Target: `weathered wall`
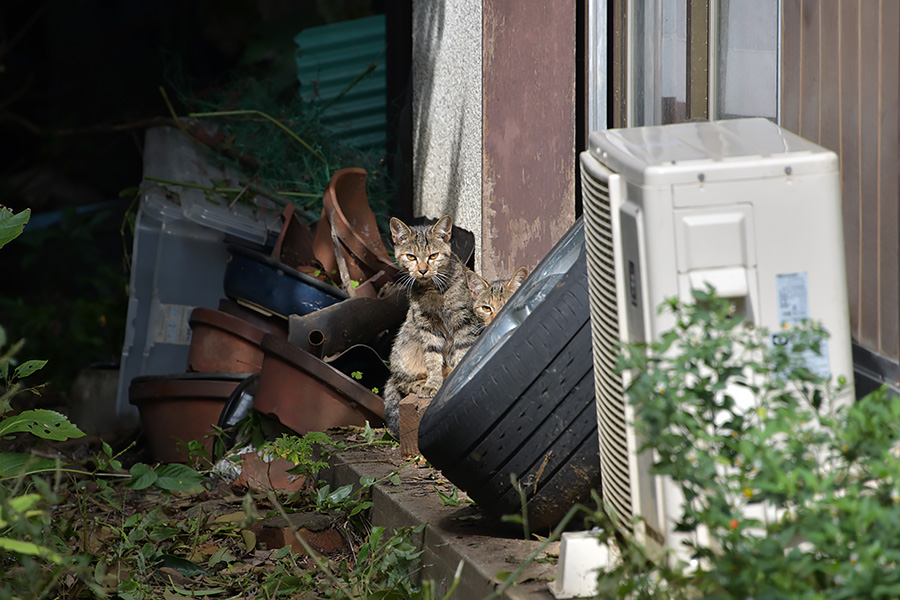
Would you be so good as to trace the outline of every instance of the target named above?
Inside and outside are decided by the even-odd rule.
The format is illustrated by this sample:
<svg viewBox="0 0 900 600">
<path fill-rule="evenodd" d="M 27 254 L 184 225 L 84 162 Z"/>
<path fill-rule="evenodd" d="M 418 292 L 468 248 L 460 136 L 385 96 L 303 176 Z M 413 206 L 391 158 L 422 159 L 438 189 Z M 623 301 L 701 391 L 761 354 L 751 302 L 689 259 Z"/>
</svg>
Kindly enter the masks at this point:
<svg viewBox="0 0 900 600">
<path fill-rule="evenodd" d="M 575 216 L 575 149 L 576 7 L 574 1 L 547 1 L 483 0 L 483 82 L 482 261 L 485 278 L 507 277 L 520 266 L 534 267 L 573 223 Z"/>
<path fill-rule="evenodd" d="M 434 218 L 451 213 L 455 224 L 474 233 L 476 241 L 476 269 L 480 269 L 481 243 L 481 143 L 482 111 L 481 0 L 450 0 L 437 2 L 413 2 L 413 151 L 414 213 Z"/>
<path fill-rule="evenodd" d="M 433 218 L 449 212 L 457 224 L 474 232 L 476 239 L 476 268 L 488 279 L 511 275 L 518 266 L 534 267 L 575 220 L 576 151 L 575 147 L 576 1 L 450 0 L 443 2 L 413 2 L 413 45 L 414 211 Z"/>
</svg>

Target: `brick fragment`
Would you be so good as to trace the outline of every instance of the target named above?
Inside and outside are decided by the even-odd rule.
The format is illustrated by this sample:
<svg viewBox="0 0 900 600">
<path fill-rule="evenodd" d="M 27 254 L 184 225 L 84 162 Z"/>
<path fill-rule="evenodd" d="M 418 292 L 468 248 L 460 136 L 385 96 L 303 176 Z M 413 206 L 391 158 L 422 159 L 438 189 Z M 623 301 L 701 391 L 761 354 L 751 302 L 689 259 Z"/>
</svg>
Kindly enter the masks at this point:
<svg viewBox="0 0 900 600">
<path fill-rule="evenodd" d="M 431 402 L 432 398 L 421 398 L 414 394 L 410 394 L 399 402 L 399 422 L 398 426 L 401 456 L 406 459 L 419 454 L 418 443 L 418 430 L 420 422 L 425 410 Z"/>
</svg>

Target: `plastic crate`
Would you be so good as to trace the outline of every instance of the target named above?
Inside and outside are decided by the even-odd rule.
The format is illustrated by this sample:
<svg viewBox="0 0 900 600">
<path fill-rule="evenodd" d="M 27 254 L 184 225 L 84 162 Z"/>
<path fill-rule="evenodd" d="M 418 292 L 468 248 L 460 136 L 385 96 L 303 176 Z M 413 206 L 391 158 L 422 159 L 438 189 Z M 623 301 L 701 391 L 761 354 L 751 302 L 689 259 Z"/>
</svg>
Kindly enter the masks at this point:
<svg viewBox="0 0 900 600">
<path fill-rule="evenodd" d="M 198 306 L 215 308 L 224 296 L 223 279 L 228 257 L 225 236 L 255 245 L 265 244 L 277 226 L 279 209 L 267 199 L 253 198 L 252 203 L 220 204 L 200 190 L 148 180 L 147 175 L 171 181 L 211 186 L 213 181 L 238 187 L 237 173 L 214 164 L 211 158 L 175 128 L 163 127 L 148 130 L 145 138 L 144 181 L 135 225 L 125 338 L 121 358 L 117 397 L 117 420 L 123 427 L 138 423 L 138 412 L 128 399 L 129 384 L 137 376 L 180 373 L 185 372 L 191 332 L 188 320 L 193 309 Z"/>
</svg>

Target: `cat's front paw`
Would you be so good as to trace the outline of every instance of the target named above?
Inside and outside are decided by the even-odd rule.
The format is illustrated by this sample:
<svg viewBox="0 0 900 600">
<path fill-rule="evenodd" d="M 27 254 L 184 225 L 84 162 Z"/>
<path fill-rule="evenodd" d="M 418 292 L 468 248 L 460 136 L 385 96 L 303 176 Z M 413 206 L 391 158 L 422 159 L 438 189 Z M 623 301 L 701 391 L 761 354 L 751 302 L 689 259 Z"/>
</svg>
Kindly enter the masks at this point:
<svg viewBox="0 0 900 600">
<path fill-rule="evenodd" d="M 425 382 L 420 385 L 416 391 L 417 396 L 421 398 L 433 398 L 436 394 L 440 386 L 429 382 Z"/>
</svg>

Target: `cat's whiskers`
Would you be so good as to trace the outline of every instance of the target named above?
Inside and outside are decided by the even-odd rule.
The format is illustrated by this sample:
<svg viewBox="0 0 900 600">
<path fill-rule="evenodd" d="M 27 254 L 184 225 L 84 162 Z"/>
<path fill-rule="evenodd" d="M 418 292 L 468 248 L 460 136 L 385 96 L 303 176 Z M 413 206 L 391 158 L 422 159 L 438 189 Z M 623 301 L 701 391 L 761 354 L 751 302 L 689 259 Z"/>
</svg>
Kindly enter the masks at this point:
<svg viewBox="0 0 900 600">
<path fill-rule="evenodd" d="M 404 279 L 403 286 L 406 290 L 408 299 L 411 295 L 416 282 L 416 279 L 410 275 L 406 275 Z"/>
<path fill-rule="evenodd" d="M 452 282 L 450 276 L 446 273 L 441 271 L 437 271 L 434 275 L 432 279 L 436 287 L 440 293 L 444 293 L 449 287 Z"/>
<path fill-rule="evenodd" d="M 412 289 L 415 283 L 415 278 L 407 272 L 399 272 L 395 281 L 395 282 L 401 289 L 406 291 L 407 298 L 411 296 Z"/>
</svg>

